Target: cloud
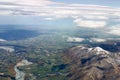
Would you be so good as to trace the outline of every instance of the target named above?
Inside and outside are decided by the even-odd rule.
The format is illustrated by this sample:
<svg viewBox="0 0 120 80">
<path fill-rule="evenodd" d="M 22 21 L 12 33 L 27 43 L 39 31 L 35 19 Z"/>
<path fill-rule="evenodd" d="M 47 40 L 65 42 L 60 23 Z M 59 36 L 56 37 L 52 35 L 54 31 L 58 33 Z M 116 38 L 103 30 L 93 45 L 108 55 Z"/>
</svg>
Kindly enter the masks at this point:
<svg viewBox="0 0 120 80">
<path fill-rule="evenodd" d="M 74 37 L 63 36 L 64 40 L 65 38 L 67 42 L 83 42 L 85 39 L 84 38 Z"/>
<path fill-rule="evenodd" d="M 71 37 L 68 37 L 67 42 L 83 42 L 84 40 L 84 38 Z"/>
<path fill-rule="evenodd" d="M 82 16 L 87 19 L 100 20 L 108 20 L 108 17 L 106 16 L 100 16 L 88 15 L 84 15 L 86 16 Z"/>
<path fill-rule="evenodd" d="M 120 36 L 120 25 L 117 25 L 107 28 L 107 31 L 104 31 L 109 34 L 114 35 Z"/>
<path fill-rule="evenodd" d="M 0 15 L 28 15 L 39 16 L 43 18 L 45 19 L 43 20 L 53 20 L 67 18 L 72 18 L 74 23 L 78 26 L 80 27 L 91 28 L 103 28 L 110 24 L 115 21 L 114 20 L 114 19 L 118 20 L 120 19 L 120 9 L 118 8 L 114 8 L 106 6 L 95 5 L 81 4 L 69 4 L 65 3 L 55 2 L 52 0 L 18 0 L 1 0 L 0 3 Z M 111 33 L 114 32 L 113 30 Z M 110 22 L 108 21 L 112 21 Z"/>
<path fill-rule="evenodd" d="M 43 19 L 47 20 L 51 20 L 50 21 L 55 19 L 53 18 L 48 18 L 50 17 L 46 18 Z"/>
<path fill-rule="evenodd" d="M 106 25 L 108 24 L 104 21 L 99 21 L 87 20 L 77 19 L 73 21 L 77 24 L 77 26 L 83 27 L 94 28 L 100 28 L 105 26 Z"/>
<path fill-rule="evenodd" d="M 90 42 L 105 42 L 106 40 L 107 39 L 97 38 L 92 38 L 91 37 Z"/>
</svg>

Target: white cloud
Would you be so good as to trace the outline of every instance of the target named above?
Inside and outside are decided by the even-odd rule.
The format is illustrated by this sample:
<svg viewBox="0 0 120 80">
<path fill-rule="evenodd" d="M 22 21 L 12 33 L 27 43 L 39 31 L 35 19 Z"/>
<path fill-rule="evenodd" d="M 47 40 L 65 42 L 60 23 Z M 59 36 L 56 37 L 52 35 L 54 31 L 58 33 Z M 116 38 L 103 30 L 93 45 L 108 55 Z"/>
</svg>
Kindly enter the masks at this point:
<svg viewBox="0 0 120 80">
<path fill-rule="evenodd" d="M 13 13 L 12 12 L 12 11 L 7 10 L 3 10 L 3 12 L 1 9 L 0 15 L 5 15 Z"/>
<path fill-rule="evenodd" d="M 84 18 L 88 19 L 92 19 L 95 20 L 93 19 L 98 20 L 108 20 L 108 17 L 106 16 L 98 16 L 90 15 L 86 15 L 82 17 L 84 17 Z"/>
<path fill-rule="evenodd" d="M 73 21 L 77 24 L 77 26 L 90 28 L 100 28 L 104 27 L 107 23 L 104 21 L 97 21 L 87 20 L 77 19 Z"/>
<path fill-rule="evenodd" d="M 120 29 L 118 30 L 112 30 L 108 32 L 109 34 L 118 35 L 120 36 Z"/>
<path fill-rule="evenodd" d="M 0 3 L 0 15 L 35 15 L 40 16 L 44 18 L 44 20 L 53 20 L 63 18 L 73 18 L 73 20 L 77 26 L 89 28 L 102 28 L 106 26 L 108 24 L 110 24 L 109 21 L 110 18 L 111 22 L 115 20 L 111 18 L 116 18 L 116 20 L 119 20 L 120 18 L 120 9 L 118 8 L 114 8 L 106 6 L 95 5 L 81 4 L 71 4 L 55 2 L 52 0 L 1 0 Z M 111 33 L 114 32 L 113 30 Z"/>
<path fill-rule="evenodd" d="M 67 42 L 83 42 L 84 40 L 84 38 L 74 37 L 69 37 L 65 36 L 63 37 L 67 39 Z"/>
<path fill-rule="evenodd" d="M 50 20 L 50 21 L 55 19 L 53 18 L 43 18 L 46 20 Z"/>
<path fill-rule="evenodd" d="M 107 40 L 100 38 L 91 38 L 90 41 L 93 42 L 105 42 Z"/>
<path fill-rule="evenodd" d="M 50 0 L 3 0 L 1 1 L 0 2 L 9 3 L 17 4 L 15 5 L 18 6 L 23 5 L 23 7 L 27 6 L 31 6 L 35 7 L 40 6 L 45 6 L 53 3 L 55 3 Z M 22 7 L 22 6 L 21 6 L 21 7 Z"/>
<path fill-rule="evenodd" d="M 120 25 L 116 25 L 108 28 L 107 29 L 105 32 L 109 34 L 120 36 Z"/>
<path fill-rule="evenodd" d="M 32 12 L 37 13 L 37 15 L 41 15 L 39 14 L 43 13 L 41 14 L 45 13 L 49 13 L 48 15 L 52 16 L 50 15 L 53 14 L 54 16 L 59 15 L 71 16 L 75 16 L 78 15 L 76 16 L 87 14 L 87 15 L 97 17 L 99 15 L 101 16 L 106 15 L 112 12 L 114 12 L 114 15 L 116 11 L 117 15 L 120 11 L 118 9 L 114 9 L 110 7 L 102 6 L 95 5 L 91 5 L 75 4 L 69 4 L 54 2 L 51 0 L 18 0 L 20 1 L 16 0 L 4 0 L 0 1 L 1 2 L 7 3 L 9 5 L 5 5 L 1 3 L 0 9 L 2 7 L 6 7 L 8 10 L 11 6 L 12 8 L 13 13 L 17 10 L 18 12 L 21 11 L 22 14 L 22 11 L 21 10 L 26 11 L 26 12 L 29 16 L 29 11 Z M 27 12 L 28 10 L 28 14 Z M 15 5 L 12 5 L 13 4 Z"/>
</svg>

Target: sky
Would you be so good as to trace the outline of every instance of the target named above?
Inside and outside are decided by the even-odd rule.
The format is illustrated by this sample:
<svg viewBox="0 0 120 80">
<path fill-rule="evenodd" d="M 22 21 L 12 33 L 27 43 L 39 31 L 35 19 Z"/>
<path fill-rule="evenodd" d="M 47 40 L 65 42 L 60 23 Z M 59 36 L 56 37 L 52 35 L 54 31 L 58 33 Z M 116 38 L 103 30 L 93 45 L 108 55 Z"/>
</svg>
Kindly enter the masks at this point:
<svg viewBox="0 0 120 80">
<path fill-rule="evenodd" d="M 63 28 L 65 26 L 69 26 L 70 28 L 76 26 L 80 28 L 88 28 L 92 30 L 93 29 L 98 29 L 103 31 L 104 33 L 109 34 L 120 36 L 120 1 L 118 0 L 1 0 L 0 3 L 0 23 L 1 25 L 6 24 L 24 24 L 22 25 L 28 24 L 33 25 L 37 24 L 38 25 L 49 26 L 53 26 L 60 27 L 62 24 Z"/>
<path fill-rule="evenodd" d="M 91 4 L 96 5 L 106 6 L 119 7 L 120 5 L 119 6 L 120 2 L 119 0 L 52 0 L 54 1 L 66 3 L 70 3 L 73 4 L 71 3 L 84 4 L 90 4 L 93 5 Z"/>
</svg>

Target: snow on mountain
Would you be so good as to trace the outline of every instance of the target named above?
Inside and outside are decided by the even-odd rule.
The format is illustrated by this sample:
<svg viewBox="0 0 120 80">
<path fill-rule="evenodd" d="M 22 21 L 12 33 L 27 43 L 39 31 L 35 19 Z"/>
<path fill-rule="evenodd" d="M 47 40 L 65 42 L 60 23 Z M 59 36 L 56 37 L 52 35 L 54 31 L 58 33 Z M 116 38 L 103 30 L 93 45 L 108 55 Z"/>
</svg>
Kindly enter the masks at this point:
<svg viewBox="0 0 120 80">
<path fill-rule="evenodd" d="M 65 55 L 65 59 L 67 59 L 68 63 L 66 63 L 70 65 L 70 69 L 71 69 L 69 72 L 71 76 L 70 75 L 71 80 L 120 80 L 120 53 L 113 53 L 105 50 L 100 47 L 91 47 L 91 48 L 83 46 L 79 46 L 71 48 L 67 51 Z M 76 77 L 77 75 L 77 79 Z"/>
<path fill-rule="evenodd" d="M 105 50 L 100 47 L 96 47 L 92 49 L 97 52 L 95 53 L 97 54 L 109 54 L 109 52 Z"/>
<path fill-rule="evenodd" d="M 96 54 L 109 54 L 109 52 L 105 50 L 100 47 L 86 48 L 88 47 L 80 46 L 75 47 L 78 48 L 82 50 L 87 50 L 88 54 L 90 52 L 92 52 Z"/>
</svg>

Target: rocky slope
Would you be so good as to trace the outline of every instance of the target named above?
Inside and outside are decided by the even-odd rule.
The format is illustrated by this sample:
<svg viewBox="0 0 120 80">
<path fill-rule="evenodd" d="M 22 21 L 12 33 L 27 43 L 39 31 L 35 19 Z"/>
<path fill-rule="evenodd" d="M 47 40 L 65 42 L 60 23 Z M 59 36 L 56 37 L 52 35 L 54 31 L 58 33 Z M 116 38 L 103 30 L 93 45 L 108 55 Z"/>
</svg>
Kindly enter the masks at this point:
<svg viewBox="0 0 120 80">
<path fill-rule="evenodd" d="M 99 47 L 90 48 L 82 46 L 77 46 L 72 48 L 67 51 L 64 57 L 67 64 L 71 65 L 70 66 L 69 74 L 66 76 L 70 78 L 70 80 L 120 80 L 120 53 L 113 53 L 105 50 Z"/>
</svg>

